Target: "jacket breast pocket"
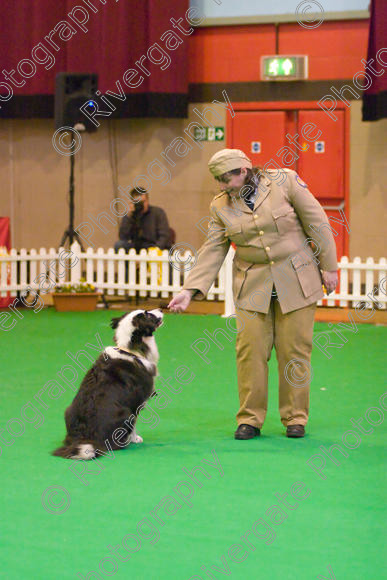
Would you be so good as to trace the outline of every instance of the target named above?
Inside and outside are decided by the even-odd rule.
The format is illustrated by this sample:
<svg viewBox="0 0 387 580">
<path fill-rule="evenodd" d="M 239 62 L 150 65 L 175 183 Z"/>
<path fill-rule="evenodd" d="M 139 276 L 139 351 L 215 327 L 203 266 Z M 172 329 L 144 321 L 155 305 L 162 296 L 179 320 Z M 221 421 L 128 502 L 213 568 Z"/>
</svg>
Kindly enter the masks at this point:
<svg viewBox="0 0 387 580">
<path fill-rule="evenodd" d="M 226 228 L 226 236 L 233 242 L 237 245 L 245 245 L 246 241 L 241 224 L 237 224 Z"/>
<path fill-rule="evenodd" d="M 308 261 L 303 262 L 302 261 L 300 265 L 300 260 L 295 257 L 291 259 L 292 265 L 297 277 L 303 293 L 304 297 L 307 298 L 313 294 L 320 290 L 322 291 L 322 278 L 319 269 L 313 261 L 308 262 Z"/>
<path fill-rule="evenodd" d="M 291 205 L 284 205 L 272 211 L 272 215 L 277 229 L 279 234 L 285 234 L 293 230 L 297 226 L 298 220 L 297 215 L 294 209 Z"/>
</svg>

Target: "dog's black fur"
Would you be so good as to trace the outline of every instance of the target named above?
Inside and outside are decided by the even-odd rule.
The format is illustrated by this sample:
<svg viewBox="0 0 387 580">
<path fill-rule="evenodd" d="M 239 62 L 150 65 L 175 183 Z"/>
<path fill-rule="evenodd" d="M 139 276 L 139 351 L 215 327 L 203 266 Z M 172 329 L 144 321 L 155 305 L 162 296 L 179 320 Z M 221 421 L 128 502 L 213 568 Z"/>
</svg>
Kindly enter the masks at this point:
<svg viewBox="0 0 387 580">
<path fill-rule="evenodd" d="M 158 352 L 155 343 L 148 345 L 144 339 L 151 337 L 162 321 L 162 314 L 155 315 L 154 312 L 136 311 L 111 320 L 111 327 L 116 330 L 115 337 L 116 347 L 107 347 L 86 374 L 72 403 L 65 411 L 65 419 L 67 434 L 63 446 L 54 451 L 53 455 L 71 459 L 93 459 L 96 455 L 95 450 L 106 451 L 122 449 L 124 445 L 129 445 L 139 408 L 154 394 L 154 377 L 157 373 Z M 126 434 L 117 437 L 120 446 L 113 439 L 114 430 L 123 428 L 129 436 L 125 444 Z M 131 353 L 119 348 L 129 349 Z"/>
</svg>

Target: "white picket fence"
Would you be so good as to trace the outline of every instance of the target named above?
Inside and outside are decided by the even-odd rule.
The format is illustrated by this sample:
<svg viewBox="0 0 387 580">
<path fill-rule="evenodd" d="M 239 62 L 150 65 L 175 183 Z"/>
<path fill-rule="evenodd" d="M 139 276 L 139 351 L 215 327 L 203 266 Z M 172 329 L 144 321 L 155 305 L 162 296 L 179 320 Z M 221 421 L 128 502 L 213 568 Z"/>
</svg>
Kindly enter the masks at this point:
<svg viewBox="0 0 387 580">
<path fill-rule="evenodd" d="M 0 252 L 0 296 L 15 296 L 29 289 L 44 291 L 42 282 L 45 278 L 56 279 L 60 272 L 66 273 L 59 283 L 78 283 L 82 277 L 108 296 L 130 296 L 170 298 L 180 290 L 190 270 L 189 266 L 195 264 L 195 256 L 189 251 L 171 254 L 166 249 L 159 254 L 156 250 L 142 250 L 137 254 L 133 249 L 127 253 L 122 249 L 115 253 L 113 247 L 106 250 L 89 248 L 83 253 L 76 241 L 71 247 L 71 256 L 65 260 L 59 258 L 62 249 L 19 250 L 13 249 L 8 253 Z M 383 309 L 387 309 L 386 282 L 380 284 L 386 276 L 387 265 L 385 258 L 381 258 L 377 264 L 371 257 L 363 261 L 357 257 L 351 262 L 344 256 L 339 263 L 339 290 L 323 300 L 319 301 L 318 305 L 328 306 L 353 307 L 360 301 L 365 301 L 370 308 L 370 293 Z M 231 288 L 233 251 L 232 247 L 207 297 L 208 300 L 225 301 L 225 317 L 234 312 L 234 307 Z M 373 293 L 375 286 L 377 290 Z"/>
<path fill-rule="evenodd" d="M 167 250 L 160 252 L 156 250 L 141 250 L 137 255 L 134 249 L 126 253 L 122 248 L 116 254 L 114 249 L 89 248 L 83 253 L 78 243 L 74 242 L 71 248 L 72 255 L 67 249 L 68 258 L 60 261 L 59 257 L 63 248 L 53 249 L 40 248 L 39 252 L 34 249 L 17 251 L 13 249 L 8 253 L 0 252 L 0 296 L 6 296 L 8 291 L 11 297 L 29 289 L 37 290 L 42 287 L 43 278 L 58 279 L 58 285 L 69 283 L 78 283 L 81 278 L 94 285 L 97 290 L 104 292 L 108 296 L 116 295 L 121 296 L 159 297 L 168 298 L 179 292 L 191 268 L 195 263 L 195 257 L 190 251 L 176 252 L 171 256 Z M 208 300 L 224 300 L 225 281 L 224 276 L 224 265 L 208 295 Z M 65 272 L 65 277 L 59 278 L 59 272 Z M 66 267 L 61 266 L 65 263 Z"/>
<path fill-rule="evenodd" d="M 385 258 L 381 258 L 377 264 L 372 257 L 367 258 L 363 263 L 360 257 L 355 257 L 353 262 L 349 262 L 348 257 L 343 256 L 338 264 L 339 272 L 339 283 L 335 292 L 329 294 L 329 299 L 322 299 L 317 302 L 318 306 L 339 307 L 355 307 L 360 302 L 365 302 L 365 309 L 371 309 L 373 303 L 378 302 L 377 309 L 386 309 L 387 305 L 386 286 L 387 288 L 386 279 L 387 263 Z M 231 248 L 225 262 L 224 267 L 226 267 L 226 281 L 230 280 L 225 289 L 225 316 L 229 316 L 235 312 L 232 294 L 231 282 L 232 276 L 232 262 L 235 251 Z"/>
</svg>

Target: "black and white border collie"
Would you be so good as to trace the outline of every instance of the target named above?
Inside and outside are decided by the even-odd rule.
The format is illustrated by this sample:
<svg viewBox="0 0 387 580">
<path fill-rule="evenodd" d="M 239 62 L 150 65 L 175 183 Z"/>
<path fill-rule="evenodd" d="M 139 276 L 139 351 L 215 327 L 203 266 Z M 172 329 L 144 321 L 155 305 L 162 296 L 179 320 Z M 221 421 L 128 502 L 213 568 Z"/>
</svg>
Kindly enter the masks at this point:
<svg viewBox="0 0 387 580">
<path fill-rule="evenodd" d="M 131 443 L 142 443 L 142 438 L 135 432 L 135 423 L 139 410 L 154 393 L 154 378 L 157 374 L 157 365 L 159 357 L 157 346 L 153 334 L 162 323 L 163 315 L 160 309 L 149 311 L 137 310 L 111 320 L 111 326 L 115 331 L 114 340 L 117 347 L 107 346 L 86 374 L 72 403 L 65 411 L 65 420 L 67 433 L 63 446 L 54 451 L 53 455 L 69 459 L 94 459 L 100 450 L 104 452 L 123 448 Z"/>
</svg>

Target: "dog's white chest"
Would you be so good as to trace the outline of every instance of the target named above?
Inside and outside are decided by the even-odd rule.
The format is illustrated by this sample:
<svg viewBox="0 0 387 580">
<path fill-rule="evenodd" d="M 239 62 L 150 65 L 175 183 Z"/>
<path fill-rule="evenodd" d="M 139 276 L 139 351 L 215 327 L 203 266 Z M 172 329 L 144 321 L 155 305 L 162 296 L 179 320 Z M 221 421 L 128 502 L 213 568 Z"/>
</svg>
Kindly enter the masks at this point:
<svg viewBox="0 0 387 580">
<path fill-rule="evenodd" d="M 148 360 L 144 357 L 137 354 L 133 354 L 129 352 L 126 352 L 121 349 L 114 347 L 108 346 L 110 347 L 106 347 L 104 352 L 112 359 L 119 359 L 136 362 L 139 361 L 152 375 L 156 375 L 156 363 Z M 157 352 L 157 346 L 156 349 Z"/>
</svg>

